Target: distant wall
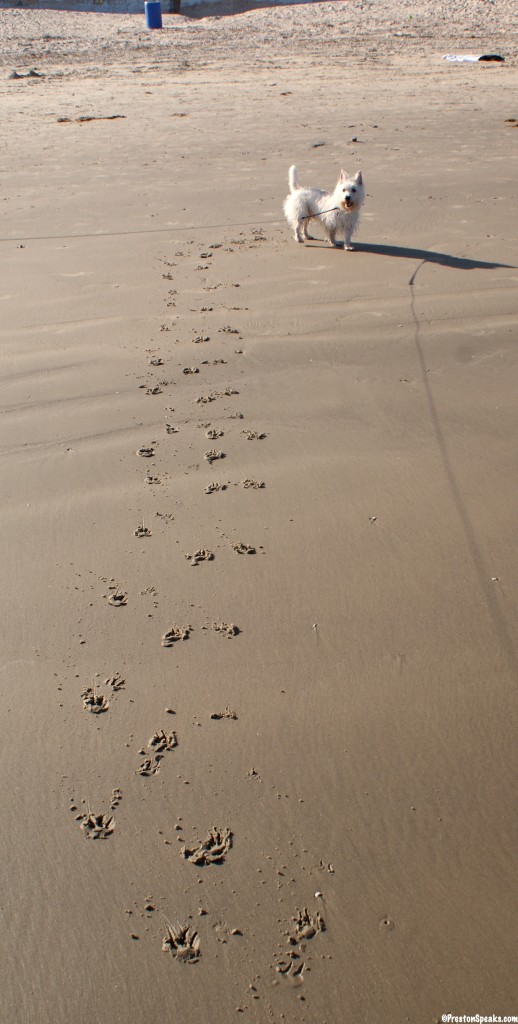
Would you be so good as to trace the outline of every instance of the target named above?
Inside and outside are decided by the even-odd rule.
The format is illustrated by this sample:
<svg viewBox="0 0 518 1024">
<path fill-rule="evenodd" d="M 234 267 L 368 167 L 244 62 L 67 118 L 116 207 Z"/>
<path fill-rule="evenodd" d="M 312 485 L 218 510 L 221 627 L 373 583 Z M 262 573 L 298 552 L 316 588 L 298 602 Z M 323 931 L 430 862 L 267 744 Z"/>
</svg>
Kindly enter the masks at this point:
<svg viewBox="0 0 518 1024">
<path fill-rule="evenodd" d="M 144 9 L 144 0 L 0 0 L 0 8 L 45 9 L 71 11 L 106 11 L 114 13 L 141 13 Z M 161 0 L 163 12 L 167 12 L 170 8 L 169 0 Z"/>
<path fill-rule="evenodd" d="M 118 13 L 142 13 L 144 9 L 144 0 L 0 0 L 0 8 L 49 9 L 71 11 L 90 11 Z M 233 0 L 209 0 L 181 0 L 181 10 L 195 6 L 200 3 L 213 4 L 220 2 L 226 2 L 228 8 Z M 314 0 L 264 0 L 264 6 L 286 5 L 292 3 L 307 3 L 314 2 Z M 161 0 L 162 11 L 167 14 L 173 10 L 173 0 Z M 242 3 L 237 2 L 236 7 L 243 9 Z M 256 4 L 258 0 L 253 0 Z"/>
<path fill-rule="evenodd" d="M 71 11 L 105 11 L 115 13 L 142 13 L 144 9 L 144 0 L 0 0 L 0 8 L 47 9 Z M 207 2 L 207 0 L 181 0 L 181 9 L 194 6 L 201 2 Z M 173 0 L 161 0 L 162 12 L 167 13 L 171 11 L 173 6 Z M 224 0 L 208 0 L 213 5 Z"/>
</svg>

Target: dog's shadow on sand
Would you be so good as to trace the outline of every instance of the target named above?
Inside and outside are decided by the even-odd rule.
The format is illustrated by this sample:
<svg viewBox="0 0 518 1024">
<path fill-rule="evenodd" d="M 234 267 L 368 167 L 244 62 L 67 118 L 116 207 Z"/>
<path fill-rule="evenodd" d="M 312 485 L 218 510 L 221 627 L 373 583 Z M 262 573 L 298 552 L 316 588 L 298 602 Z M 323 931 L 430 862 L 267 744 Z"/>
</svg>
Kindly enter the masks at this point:
<svg viewBox="0 0 518 1024">
<path fill-rule="evenodd" d="M 449 254 L 434 251 L 387 245 L 364 243 L 354 243 L 354 251 L 397 258 L 403 258 L 424 263 L 436 264 L 453 269 L 465 270 L 506 268 L 515 269 L 512 265 L 477 260 L 453 256 Z"/>
</svg>

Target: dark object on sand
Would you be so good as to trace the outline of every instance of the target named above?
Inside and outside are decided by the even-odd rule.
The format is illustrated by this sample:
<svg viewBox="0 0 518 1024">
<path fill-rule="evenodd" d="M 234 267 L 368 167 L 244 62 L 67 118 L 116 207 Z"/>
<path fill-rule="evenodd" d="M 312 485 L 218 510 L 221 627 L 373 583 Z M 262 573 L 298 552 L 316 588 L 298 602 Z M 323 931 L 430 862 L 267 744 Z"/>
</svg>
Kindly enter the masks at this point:
<svg viewBox="0 0 518 1024">
<path fill-rule="evenodd" d="M 145 0 L 144 4 L 146 27 L 151 30 L 156 29 L 162 29 L 162 17 L 160 0 Z"/>
<path fill-rule="evenodd" d="M 478 58 L 480 62 L 504 62 L 504 57 L 500 55 L 496 54 L 484 54 Z"/>
</svg>

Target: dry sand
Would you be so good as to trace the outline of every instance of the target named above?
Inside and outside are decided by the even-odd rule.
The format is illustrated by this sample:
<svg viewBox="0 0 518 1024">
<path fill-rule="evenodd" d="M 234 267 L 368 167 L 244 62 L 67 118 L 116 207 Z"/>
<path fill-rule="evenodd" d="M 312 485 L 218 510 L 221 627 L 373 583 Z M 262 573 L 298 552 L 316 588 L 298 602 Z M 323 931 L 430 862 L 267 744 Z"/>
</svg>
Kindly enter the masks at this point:
<svg viewBox="0 0 518 1024">
<path fill-rule="evenodd" d="M 163 33 L 144 33 L 140 17 L 3 10 L 1 271 L 2 717 L 2 897 L 1 1020 L 13 1024 L 233 1021 L 238 1013 L 255 1024 L 433 1024 L 445 1013 L 518 1014 L 516 872 L 517 667 L 516 370 L 518 252 L 516 243 L 517 43 L 511 3 L 388 4 L 376 2 L 259 9 L 221 18 L 165 17 Z M 294 243 L 280 213 L 292 161 L 305 181 L 332 187 L 337 169 L 363 167 L 368 193 L 355 253 Z M 503 51 L 504 65 L 448 65 L 442 54 Z M 190 627 L 189 637 L 161 646 L 172 627 Z M 234 636 L 212 628 L 223 623 L 240 629 Z"/>
</svg>

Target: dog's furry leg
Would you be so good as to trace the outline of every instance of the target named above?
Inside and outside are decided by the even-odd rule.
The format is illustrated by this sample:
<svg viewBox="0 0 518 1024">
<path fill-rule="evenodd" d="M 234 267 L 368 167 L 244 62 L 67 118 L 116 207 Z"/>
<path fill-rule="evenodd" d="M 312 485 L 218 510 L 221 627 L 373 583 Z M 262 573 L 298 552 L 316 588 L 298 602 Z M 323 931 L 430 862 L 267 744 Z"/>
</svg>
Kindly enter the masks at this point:
<svg viewBox="0 0 518 1024">
<path fill-rule="evenodd" d="M 355 247 L 351 243 L 351 239 L 354 228 L 354 226 L 350 226 L 345 228 L 344 251 L 355 251 Z"/>
</svg>

